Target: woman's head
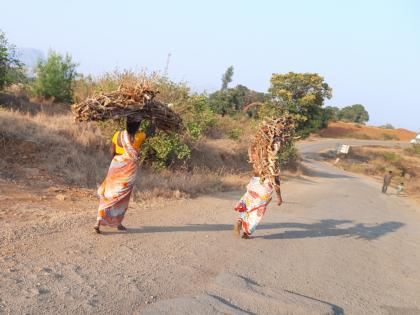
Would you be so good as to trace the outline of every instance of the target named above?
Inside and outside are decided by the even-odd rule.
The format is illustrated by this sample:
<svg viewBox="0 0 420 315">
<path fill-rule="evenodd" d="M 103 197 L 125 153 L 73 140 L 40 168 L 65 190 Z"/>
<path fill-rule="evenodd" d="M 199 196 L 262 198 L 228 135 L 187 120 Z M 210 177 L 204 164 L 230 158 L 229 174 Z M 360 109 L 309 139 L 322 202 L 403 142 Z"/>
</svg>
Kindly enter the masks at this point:
<svg viewBox="0 0 420 315">
<path fill-rule="evenodd" d="M 127 132 L 131 135 L 135 135 L 139 129 L 141 122 L 141 120 L 137 120 L 127 119 L 126 124 L 126 128 Z"/>
</svg>

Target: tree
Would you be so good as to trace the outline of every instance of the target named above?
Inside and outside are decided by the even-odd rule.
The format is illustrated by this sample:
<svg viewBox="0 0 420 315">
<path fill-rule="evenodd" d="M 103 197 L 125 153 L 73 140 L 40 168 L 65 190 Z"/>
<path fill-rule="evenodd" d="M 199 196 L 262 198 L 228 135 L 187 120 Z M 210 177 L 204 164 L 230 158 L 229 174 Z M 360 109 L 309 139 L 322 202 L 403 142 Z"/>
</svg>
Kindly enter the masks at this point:
<svg viewBox="0 0 420 315">
<path fill-rule="evenodd" d="M 325 117 L 327 121 L 334 121 L 338 120 L 340 110 L 338 107 L 332 106 L 328 106 L 324 108 Z"/>
<path fill-rule="evenodd" d="M 332 90 L 325 81 L 323 77 L 316 73 L 298 73 L 290 72 L 285 74 L 273 74 L 271 78 L 271 84 L 269 91 L 272 97 L 272 102 L 277 111 L 282 112 L 287 111 L 293 115 L 297 123 L 296 132 L 302 136 L 306 136 L 311 132 L 319 130 L 325 123 L 323 104 L 325 99 L 330 99 L 332 96 Z"/>
<path fill-rule="evenodd" d="M 264 102 L 267 98 L 266 94 L 252 90 L 247 87 L 243 85 L 238 85 L 234 88 L 228 88 L 224 90 L 217 91 L 209 95 L 209 105 L 214 112 L 224 115 L 225 114 L 232 114 L 237 112 L 242 111 L 243 107 L 251 103 L 256 102 Z"/>
<path fill-rule="evenodd" d="M 35 69 L 35 73 L 36 75 L 35 80 L 32 86 L 33 91 L 36 95 L 48 98 L 52 98 L 56 101 L 63 102 L 72 102 L 72 96 L 75 80 L 78 75 L 76 71 L 77 64 L 73 63 L 70 55 L 63 56 L 56 52 L 50 51 L 48 55 L 47 61 L 39 61 Z"/>
<path fill-rule="evenodd" d="M 10 84 L 15 83 L 22 82 L 25 77 L 23 65 L 17 57 L 16 48 L 15 46 L 9 43 L 5 35 L 5 33 L 0 30 L 0 91 L 6 86 Z"/>
<path fill-rule="evenodd" d="M 228 85 L 228 84 L 232 82 L 232 78 L 234 73 L 234 69 L 233 66 L 229 66 L 223 75 L 222 78 L 222 85 L 221 89 L 222 91 L 227 89 Z"/>
<path fill-rule="evenodd" d="M 353 122 L 362 124 L 368 121 L 369 121 L 369 115 L 363 105 L 359 104 L 355 104 L 355 105 L 348 106 L 343 108 L 339 111 L 339 119 L 345 121 Z"/>
</svg>

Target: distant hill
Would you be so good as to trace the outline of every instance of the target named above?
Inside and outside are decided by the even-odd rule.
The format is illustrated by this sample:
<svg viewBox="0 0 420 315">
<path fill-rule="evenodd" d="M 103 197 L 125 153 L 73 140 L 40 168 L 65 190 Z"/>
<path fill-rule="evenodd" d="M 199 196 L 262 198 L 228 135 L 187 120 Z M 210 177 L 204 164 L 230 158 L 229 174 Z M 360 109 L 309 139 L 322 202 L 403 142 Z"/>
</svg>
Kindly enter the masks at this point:
<svg viewBox="0 0 420 315">
<path fill-rule="evenodd" d="M 352 123 L 338 121 L 329 123 L 328 127 L 320 131 L 319 134 L 321 137 L 330 138 L 345 138 L 364 139 L 387 140 L 395 140 L 408 141 L 412 139 L 416 136 L 415 132 L 405 129 L 401 128 L 395 129 L 387 129 L 373 126 L 369 126 Z"/>
<path fill-rule="evenodd" d="M 45 53 L 42 51 L 38 49 L 32 48 L 18 48 L 17 51 L 17 56 L 19 60 L 25 64 L 27 71 L 27 75 L 31 77 L 34 76 L 34 70 L 33 72 L 34 67 L 39 59 L 45 60 Z"/>
</svg>

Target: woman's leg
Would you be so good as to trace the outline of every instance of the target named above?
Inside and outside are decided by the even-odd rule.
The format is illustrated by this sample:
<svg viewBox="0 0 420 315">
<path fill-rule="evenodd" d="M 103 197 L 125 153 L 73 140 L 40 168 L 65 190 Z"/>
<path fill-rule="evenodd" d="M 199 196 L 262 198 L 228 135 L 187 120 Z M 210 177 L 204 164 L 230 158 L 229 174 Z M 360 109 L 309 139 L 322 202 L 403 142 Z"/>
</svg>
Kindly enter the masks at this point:
<svg viewBox="0 0 420 315">
<path fill-rule="evenodd" d="M 234 224 L 233 229 L 233 233 L 235 236 L 239 236 L 240 234 L 241 229 L 242 225 L 242 222 L 239 220 L 237 220 Z"/>
<path fill-rule="evenodd" d="M 94 231 L 99 234 L 101 233 L 100 228 L 100 222 L 98 219 L 94 227 Z"/>
</svg>

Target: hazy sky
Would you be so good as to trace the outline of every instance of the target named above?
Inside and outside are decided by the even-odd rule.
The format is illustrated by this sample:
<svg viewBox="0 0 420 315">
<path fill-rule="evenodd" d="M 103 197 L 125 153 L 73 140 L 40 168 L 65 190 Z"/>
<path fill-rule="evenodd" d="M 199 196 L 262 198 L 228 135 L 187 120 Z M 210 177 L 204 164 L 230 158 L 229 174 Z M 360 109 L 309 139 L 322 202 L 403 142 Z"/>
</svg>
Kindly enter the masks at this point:
<svg viewBox="0 0 420 315">
<path fill-rule="evenodd" d="M 291 1 L 188 0 L 108 1 L 85 0 L 81 1 L 42 1 L 0 0 L 1 16 L 0 27 L 16 46 L 36 48 L 46 52 L 51 48 L 62 53 L 69 52 L 80 65 L 79 72 L 97 74 L 117 68 L 164 70 L 168 52 L 171 56 L 168 75 L 175 81 L 187 81 L 196 90 L 212 91 L 220 87 L 222 74 L 228 66 L 233 65 L 235 69 L 233 85 L 240 83 L 257 90 L 267 90 L 271 73 L 298 72 L 316 72 L 322 75 L 333 89 L 333 99 L 326 103 L 340 107 L 357 103 L 365 105 L 371 116 L 370 124 L 392 123 L 396 126 L 418 130 L 420 126 L 420 1 L 373 1 L 368 0 L 328 1 Z"/>
</svg>

